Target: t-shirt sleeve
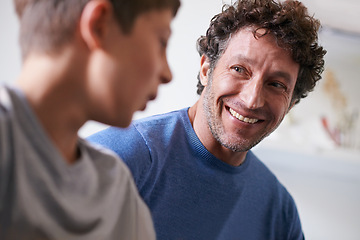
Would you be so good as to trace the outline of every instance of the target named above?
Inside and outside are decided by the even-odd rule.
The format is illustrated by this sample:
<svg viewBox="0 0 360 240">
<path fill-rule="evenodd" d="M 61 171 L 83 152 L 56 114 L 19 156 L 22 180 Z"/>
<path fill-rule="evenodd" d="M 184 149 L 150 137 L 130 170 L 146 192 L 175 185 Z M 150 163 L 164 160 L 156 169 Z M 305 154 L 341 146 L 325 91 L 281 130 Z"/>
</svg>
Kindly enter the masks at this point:
<svg viewBox="0 0 360 240">
<path fill-rule="evenodd" d="M 12 137 L 11 130 L 12 132 L 11 120 L 10 116 L 6 108 L 2 103 L 1 98 L 0 99 L 0 211 L 1 213 L 2 202 L 6 193 L 6 187 L 8 183 L 9 177 L 11 173 L 9 171 L 11 163 L 12 155 Z"/>
<path fill-rule="evenodd" d="M 88 137 L 87 140 L 93 143 L 98 144 L 115 152 L 128 166 L 134 178 L 134 180 L 138 188 L 142 185 L 141 179 L 143 179 L 144 174 L 146 174 L 149 168 L 151 163 L 151 159 L 150 152 L 142 136 L 132 124 L 129 128 L 123 129 L 114 127 L 110 127 L 104 130 L 94 134 Z"/>
<path fill-rule="evenodd" d="M 5 160 L 6 152 L 6 133 L 6 121 L 5 114 L 2 108 L 1 101 L 0 103 L 0 171 L 1 171 Z"/>
<path fill-rule="evenodd" d="M 8 151 L 9 145 L 8 147 L 9 138 L 8 140 L 9 123 L 9 118 L 5 104 L 4 102 L 3 104 L 4 99 L 3 99 L 5 95 L 4 94 L 3 89 L 0 85 L 0 174 L 2 170 L 4 165 L 4 164 Z M 1 174 L 0 177 L 2 176 Z"/>
</svg>

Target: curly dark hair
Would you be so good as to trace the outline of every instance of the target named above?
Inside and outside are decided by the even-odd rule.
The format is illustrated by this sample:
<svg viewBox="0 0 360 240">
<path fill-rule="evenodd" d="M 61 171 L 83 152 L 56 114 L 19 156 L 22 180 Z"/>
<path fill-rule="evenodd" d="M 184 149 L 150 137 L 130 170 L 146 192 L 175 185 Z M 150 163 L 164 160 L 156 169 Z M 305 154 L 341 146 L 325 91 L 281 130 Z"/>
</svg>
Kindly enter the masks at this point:
<svg viewBox="0 0 360 240">
<path fill-rule="evenodd" d="M 264 35 L 269 33 L 275 36 L 279 46 L 291 52 L 292 57 L 300 66 L 299 72 L 292 99 L 292 101 L 296 104 L 303 98 L 307 96 L 309 92 L 313 90 L 317 81 L 321 79 L 321 75 L 324 69 L 324 56 L 326 52 L 318 43 L 318 33 L 320 26 L 320 21 L 309 15 L 306 7 L 300 2 L 292 0 L 288 0 L 283 2 L 277 2 L 270 0 L 240 0 L 232 5 L 225 5 L 221 13 L 213 17 L 205 36 L 201 36 L 197 42 L 197 49 L 200 55 L 204 55 L 210 60 L 210 69 L 213 70 L 218 60 L 224 52 L 227 46 L 232 34 L 244 28 L 249 26 L 254 28 L 254 37 L 259 38 L 256 33 L 258 29 L 266 29 L 267 31 Z M 198 75 L 197 93 L 200 95 L 204 88 Z"/>
</svg>

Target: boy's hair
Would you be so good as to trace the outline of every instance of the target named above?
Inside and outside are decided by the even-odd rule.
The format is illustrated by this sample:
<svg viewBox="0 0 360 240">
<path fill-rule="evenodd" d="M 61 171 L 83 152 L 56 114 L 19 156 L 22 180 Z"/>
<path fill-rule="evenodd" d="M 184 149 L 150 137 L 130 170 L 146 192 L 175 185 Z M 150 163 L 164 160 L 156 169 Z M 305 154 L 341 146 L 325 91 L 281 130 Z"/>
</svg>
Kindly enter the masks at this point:
<svg viewBox="0 0 360 240">
<path fill-rule="evenodd" d="M 272 0 L 240 0 L 232 6 L 225 6 L 222 12 L 214 17 L 211 22 L 206 34 L 198 39 L 197 46 L 200 56 L 204 55 L 210 60 L 210 69 L 213 70 L 218 60 L 222 55 L 226 49 L 232 34 L 246 27 L 254 27 L 254 37 L 259 38 L 257 30 L 262 29 L 267 29 L 266 34 L 271 34 L 275 36 L 280 47 L 290 52 L 294 61 L 300 65 L 299 73 L 293 95 L 292 102 L 297 103 L 303 98 L 307 96 L 308 92 L 312 91 L 315 86 L 317 81 L 321 79 L 321 74 L 324 69 L 324 56 L 326 52 L 322 47 L 318 45 L 318 31 L 320 26 L 320 22 L 312 16 L 309 16 L 306 8 L 301 2 L 290 0 L 282 2 L 276 2 Z M 204 88 L 198 75 L 198 88 L 197 93 L 200 95 Z"/>
<path fill-rule="evenodd" d="M 23 57 L 26 57 L 30 51 L 38 51 L 53 52 L 70 41 L 73 37 L 80 17 L 85 6 L 90 0 L 13 0 L 15 5 L 16 12 L 20 21 L 20 45 Z M 115 16 L 121 28 L 124 33 L 129 33 L 131 30 L 136 18 L 143 13 L 152 10 L 159 10 L 168 8 L 172 9 L 174 17 L 180 5 L 180 0 L 108 0 L 113 6 Z"/>
</svg>

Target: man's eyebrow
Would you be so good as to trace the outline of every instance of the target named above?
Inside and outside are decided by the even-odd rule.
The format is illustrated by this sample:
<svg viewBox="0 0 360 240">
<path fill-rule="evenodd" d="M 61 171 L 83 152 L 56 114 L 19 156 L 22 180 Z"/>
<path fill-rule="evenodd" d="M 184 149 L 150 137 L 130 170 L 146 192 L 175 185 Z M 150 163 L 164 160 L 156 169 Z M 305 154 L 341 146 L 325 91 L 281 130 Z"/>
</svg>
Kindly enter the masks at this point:
<svg viewBox="0 0 360 240">
<path fill-rule="evenodd" d="M 287 72 L 281 71 L 277 71 L 272 74 L 274 76 L 283 78 L 286 82 L 290 83 L 291 82 L 291 78 L 292 78 L 290 74 Z"/>
<path fill-rule="evenodd" d="M 255 60 L 249 58 L 242 54 L 237 54 L 232 57 L 232 58 L 236 60 L 237 61 L 242 61 L 250 64 L 254 64 L 256 63 Z"/>
</svg>

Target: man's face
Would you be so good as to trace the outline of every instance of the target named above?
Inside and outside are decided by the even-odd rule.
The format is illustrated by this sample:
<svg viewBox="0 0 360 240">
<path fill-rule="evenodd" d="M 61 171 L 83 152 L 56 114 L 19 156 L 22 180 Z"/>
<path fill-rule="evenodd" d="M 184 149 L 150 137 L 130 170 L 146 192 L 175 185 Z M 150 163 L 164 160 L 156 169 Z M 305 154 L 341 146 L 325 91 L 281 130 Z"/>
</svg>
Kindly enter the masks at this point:
<svg viewBox="0 0 360 240">
<path fill-rule="evenodd" d="M 97 73 L 95 74 L 98 88 L 93 91 L 98 93 L 102 91 L 101 96 L 103 108 L 102 114 L 107 115 L 107 119 L 101 121 L 109 124 L 124 127 L 128 126 L 132 119 L 133 113 L 138 110 L 144 110 L 146 106 L 147 101 L 155 99 L 159 85 L 163 83 L 169 83 L 172 77 L 168 64 L 166 54 L 167 43 L 171 33 L 170 26 L 173 15 L 170 9 L 156 10 L 150 11 L 139 16 L 135 21 L 130 33 L 124 34 L 118 25 L 114 24 L 107 45 L 106 54 L 102 54 L 100 64 L 93 64 L 94 68 L 98 69 Z"/>
<path fill-rule="evenodd" d="M 271 34 L 255 39 L 251 28 L 245 28 L 233 35 L 229 42 L 228 47 L 218 61 L 213 71 L 206 70 L 209 66 L 208 61 L 202 65 L 207 73 L 201 78 L 205 88 L 202 94 L 205 114 L 212 134 L 221 145 L 234 151 L 247 151 L 276 129 L 290 108 L 291 100 L 299 69 L 299 65 L 295 63 L 288 52 L 278 46 L 274 38 Z"/>
</svg>

